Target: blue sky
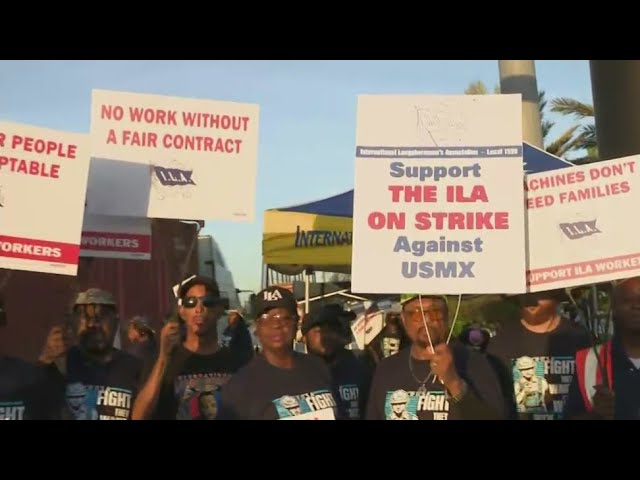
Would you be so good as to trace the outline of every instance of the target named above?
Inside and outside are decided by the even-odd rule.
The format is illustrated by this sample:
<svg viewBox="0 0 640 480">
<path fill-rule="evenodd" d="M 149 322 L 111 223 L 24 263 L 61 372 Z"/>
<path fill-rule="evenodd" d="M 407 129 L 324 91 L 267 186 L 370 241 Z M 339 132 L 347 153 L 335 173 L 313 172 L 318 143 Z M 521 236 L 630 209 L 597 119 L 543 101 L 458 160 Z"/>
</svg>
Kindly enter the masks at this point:
<svg viewBox="0 0 640 480">
<path fill-rule="evenodd" d="M 498 60 L 446 61 L 293 61 L 4 61 L 0 62 L 0 119 L 78 132 L 89 131 L 91 89 L 98 88 L 257 103 L 261 105 L 260 118 L 256 219 L 254 223 L 207 222 L 206 232 L 215 236 L 232 271 L 238 288 L 256 290 L 260 287 L 262 215 L 266 209 L 305 203 L 352 189 L 355 133 L 355 111 L 357 94 L 461 94 L 471 81 L 481 80 L 491 88 L 499 82 Z M 565 96 L 592 103 L 588 61 L 536 61 L 538 87 L 547 91 L 547 98 Z M 558 123 L 554 132 L 558 133 L 572 123 L 568 118 Z M 242 190 L 242 179 L 234 179 Z"/>
</svg>

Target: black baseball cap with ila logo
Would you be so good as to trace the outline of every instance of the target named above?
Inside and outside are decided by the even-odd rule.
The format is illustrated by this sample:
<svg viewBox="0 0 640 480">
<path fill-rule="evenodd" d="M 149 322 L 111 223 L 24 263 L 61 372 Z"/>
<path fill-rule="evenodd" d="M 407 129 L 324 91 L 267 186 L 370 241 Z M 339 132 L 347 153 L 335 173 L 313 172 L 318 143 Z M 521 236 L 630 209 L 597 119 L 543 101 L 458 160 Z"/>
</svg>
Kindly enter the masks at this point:
<svg viewBox="0 0 640 480">
<path fill-rule="evenodd" d="M 271 309 L 276 308 L 286 308 L 297 320 L 297 303 L 295 297 L 292 292 L 285 288 L 276 286 L 272 286 L 262 290 L 256 295 L 255 304 L 255 311 L 257 316 L 259 316 Z"/>
</svg>

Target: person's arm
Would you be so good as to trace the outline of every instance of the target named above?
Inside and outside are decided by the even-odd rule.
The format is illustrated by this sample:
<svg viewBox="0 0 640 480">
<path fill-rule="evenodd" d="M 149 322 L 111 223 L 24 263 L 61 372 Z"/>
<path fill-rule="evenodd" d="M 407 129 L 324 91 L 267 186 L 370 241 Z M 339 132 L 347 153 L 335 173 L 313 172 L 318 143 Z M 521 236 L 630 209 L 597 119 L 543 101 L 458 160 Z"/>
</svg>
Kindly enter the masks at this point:
<svg viewBox="0 0 640 480">
<path fill-rule="evenodd" d="M 246 364 L 254 357 L 255 353 L 253 348 L 253 344 L 250 333 L 243 319 L 239 319 L 237 323 L 234 326 L 230 327 L 230 333 L 231 339 L 229 343 L 229 347 L 241 360 L 242 365 Z"/>
<path fill-rule="evenodd" d="M 431 364 L 436 363 L 437 367 L 433 368 L 434 374 L 442 380 L 447 391 L 451 411 L 455 410 L 459 419 L 470 420 L 497 420 L 504 419 L 506 415 L 506 407 L 498 378 L 484 355 L 464 347 L 456 348 L 456 359 L 454 359 L 454 351 L 449 345 L 441 344 L 435 347 L 435 354 Z"/>
<path fill-rule="evenodd" d="M 593 410 L 587 411 L 581 394 L 577 375 L 574 375 L 565 406 L 563 417 L 567 420 L 613 420 L 615 416 L 615 395 L 603 385 L 596 386 L 596 392 L 593 399 Z"/>
<path fill-rule="evenodd" d="M 162 388 L 163 380 L 170 362 L 171 355 L 180 340 L 179 324 L 176 322 L 169 322 L 161 329 L 160 340 L 160 350 L 154 365 L 143 386 L 137 396 L 132 409 L 132 420 L 142 420 L 149 419 L 156 409 Z"/>
<path fill-rule="evenodd" d="M 37 365 L 44 368 L 44 373 L 51 374 L 53 370 L 48 369 L 47 367 L 55 368 L 63 377 L 66 373 L 66 355 L 69 348 L 69 344 L 68 340 L 65 336 L 63 326 L 54 326 L 49 332 L 45 341 L 45 344 L 37 360 Z"/>
</svg>

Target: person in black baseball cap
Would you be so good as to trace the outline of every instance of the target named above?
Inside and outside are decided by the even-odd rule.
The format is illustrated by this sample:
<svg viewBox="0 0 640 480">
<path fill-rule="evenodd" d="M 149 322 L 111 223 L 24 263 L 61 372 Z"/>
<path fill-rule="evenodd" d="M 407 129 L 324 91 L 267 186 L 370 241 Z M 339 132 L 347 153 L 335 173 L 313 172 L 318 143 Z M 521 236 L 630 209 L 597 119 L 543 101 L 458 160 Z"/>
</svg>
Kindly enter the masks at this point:
<svg viewBox="0 0 640 480">
<path fill-rule="evenodd" d="M 364 416 L 371 373 L 352 351 L 345 348 L 350 342 L 352 337 L 350 322 L 356 318 L 355 313 L 346 311 L 339 304 L 328 304 L 311 312 L 305 319 L 302 326 L 302 332 L 309 353 L 322 358 L 330 369 L 334 390 L 340 411 L 341 418 L 356 420 L 360 419 Z"/>
<path fill-rule="evenodd" d="M 291 419 L 335 419 L 337 414 L 336 404 L 331 385 L 330 373 L 323 361 L 313 355 L 300 354 L 294 351 L 293 344 L 298 319 L 296 299 L 290 290 L 274 285 L 265 289 L 258 293 L 255 301 L 256 323 L 256 334 L 261 345 L 261 352 L 232 378 L 223 391 L 221 418 L 226 419 L 264 420 Z"/>
<path fill-rule="evenodd" d="M 256 306 L 255 310 L 257 319 L 256 332 L 264 354 L 270 363 L 286 366 L 292 363 L 293 342 L 295 335 L 295 327 L 298 320 L 297 303 L 292 293 L 284 288 L 276 286 L 262 290 L 256 297 Z"/>
</svg>

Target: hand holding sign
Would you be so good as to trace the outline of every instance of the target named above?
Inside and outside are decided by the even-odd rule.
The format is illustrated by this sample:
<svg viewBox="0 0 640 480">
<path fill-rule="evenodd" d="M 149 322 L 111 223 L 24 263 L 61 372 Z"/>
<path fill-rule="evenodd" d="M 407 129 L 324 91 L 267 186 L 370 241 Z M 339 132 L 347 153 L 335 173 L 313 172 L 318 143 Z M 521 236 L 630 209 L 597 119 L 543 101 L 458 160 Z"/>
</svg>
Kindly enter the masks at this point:
<svg viewBox="0 0 640 480">
<path fill-rule="evenodd" d="M 178 344 L 180 341 L 180 324 L 177 322 L 167 322 L 163 327 L 161 331 L 160 338 L 160 356 L 166 358 L 168 357 Z"/>
<path fill-rule="evenodd" d="M 434 352 L 431 361 L 431 370 L 434 375 L 441 380 L 445 387 L 450 390 L 456 388 L 458 383 L 461 381 L 455 366 L 455 364 L 450 346 L 444 343 L 442 343 L 434 346 Z"/>
<path fill-rule="evenodd" d="M 596 385 L 595 388 L 596 392 L 593 399 L 595 413 L 605 420 L 613 420 L 615 413 L 615 394 L 603 385 Z"/>
</svg>

